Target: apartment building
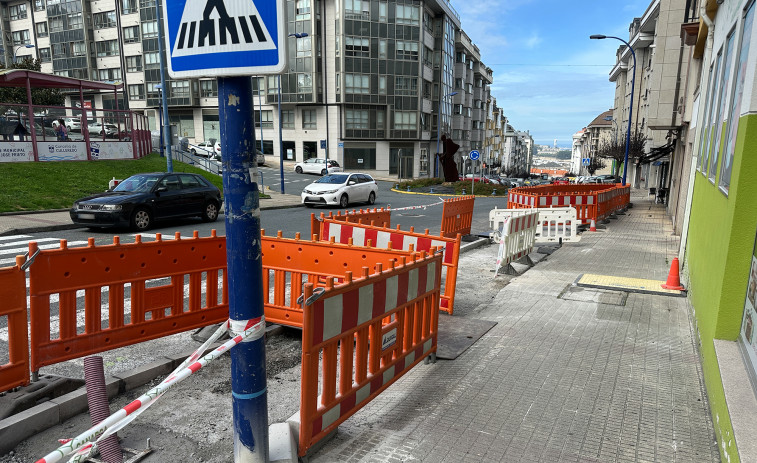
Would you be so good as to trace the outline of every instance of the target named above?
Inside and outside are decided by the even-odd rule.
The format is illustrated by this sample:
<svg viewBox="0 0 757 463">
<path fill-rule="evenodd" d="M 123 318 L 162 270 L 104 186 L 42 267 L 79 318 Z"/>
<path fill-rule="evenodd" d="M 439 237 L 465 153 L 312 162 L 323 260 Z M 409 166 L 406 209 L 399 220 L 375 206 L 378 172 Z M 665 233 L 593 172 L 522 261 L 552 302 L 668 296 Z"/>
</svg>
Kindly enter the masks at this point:
<svg viewBox="0 0 757 463">
<path fill-rule="evenodd" d="M 573 146 L 571 168 L 573 173 L 584 175 L 592 175 L 583 164 L 583 159 L 588 159 L 592 160 L 597 157 L 597 153 L 607 141 L 616 140 L 619 135 L 612 118 L 613 110 L 608 110 L 600 114 L 591 121 L 584 129 L 573 136 Z M 604 160 L 606 166 L 593 172 L 594 175 L 606 174 L 610 174 L 614 172 L 614 161 L 610 160 Z"/>
<path fill-rule="evenodd" d="M 433 176 L 438 135 L 445 134 L 461 145 L 456 158 L 462 168 L 461 157 L 472 149 L 484 150 L 487 140 L 486 128 L 493 71 L 482 63 L 479 49 L 462 30 L 459 15 L 447 0 L 350 0 L 339 2 L 328 0 L 291 0 L 287 1 L 288 67 L 283 75 L 253 77 L 257 142 L 273 162 L 282 154 L 285 160 L 298 161 L 314 156 L 336 158 L 344 167 L 404 178 Z M 169 79 L 161 90 L 158 9 L 162 5 L 154 0 L 1 0 L 0 5 L 0 36 L 2 40 L 1 64 L 29 56 L 41 59 L 43 72 L 98 81 L 123 82 L 126 96 L 118 102 L 118 107 L 145 112 L 153 129 L 158 126 L 162 90 L 168 94 L 169 122 L 177 128 L 178 135 L 194 142 L 220 138 L 216 79 Z M 70 107 L 82 104 L 99 110 L 116 108 L 115 95 L 85 94 L 81 104 L 77 93 L 66 99 Z M 282 142 L 279 146 L 279 122 L 282 128 Z"/>
</svg>

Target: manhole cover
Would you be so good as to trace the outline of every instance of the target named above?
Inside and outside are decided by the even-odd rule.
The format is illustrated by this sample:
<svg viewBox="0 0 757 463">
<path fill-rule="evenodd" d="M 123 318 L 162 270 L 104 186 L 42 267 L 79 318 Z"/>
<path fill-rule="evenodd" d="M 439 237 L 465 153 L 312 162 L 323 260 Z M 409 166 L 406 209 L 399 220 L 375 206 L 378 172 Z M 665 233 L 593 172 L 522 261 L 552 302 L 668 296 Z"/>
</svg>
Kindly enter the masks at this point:
<svg viewBox="0 0 757 463">
<path fill-rule="evenodd" d="M 565 290 L 557 297 L 566 300 L 581 302 L 591 302 L 600 304 L 620 306 L 625 306 L 628 295 L 628 293 L 623 291 L 618 291 L 580 287 L 578 286 L 568 285 Z"/>
</svg>

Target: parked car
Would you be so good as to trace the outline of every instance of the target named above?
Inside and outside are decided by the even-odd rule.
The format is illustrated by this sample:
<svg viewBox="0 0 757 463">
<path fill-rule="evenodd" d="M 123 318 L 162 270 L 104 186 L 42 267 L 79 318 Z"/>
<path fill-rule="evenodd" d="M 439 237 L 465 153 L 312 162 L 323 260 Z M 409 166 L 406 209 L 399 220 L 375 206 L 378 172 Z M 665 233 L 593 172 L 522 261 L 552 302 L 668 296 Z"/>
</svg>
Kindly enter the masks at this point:
<svg viewBox="0 0 757 463">
<path fill-rule="evenodd" d="M 262 167 L 265 163 L 265 154 L 260 150 L 256 149 L 256 157 L 257 165 Z"/>
<path fill-rule="evenodd" d="M 64 120 L 64 124 L 68 131 L 81 131 L 80 118 L 76 117 L 65 117 Z M 55 121 L 53 123 L 53 127 L 57 126 L 59 122 Z"/>
<path fill-rule="evenodd" d="M 601 183 L 606 183 L 611 184 L 620 183 L 618 178 L 616 176 L 609 174 L 603 174 L 596 177 L 599 179 Z"/>
<path fill-rule="evenodd" d="M 73 223 L 93 228 L 126 226 L 138 231 L 148 230 L 155 221 L 171 218 L 199 216 L 203 221 L 211 222 L 217 219 L 222 202 L 220 190 L 201 175 L 186 173 L 144 173 L 130 176 L 109 191 L 77 200 L 69 212 Z"/>
<path fill-rule="evenodd" d="M 472 174 L 466 174 L 465 177 L 459 177 L 459 181 L 465 181 L 469 182 L 473 181 L 474 182 L 493 183 L 492 181 L 485 176 L 481 176 Z"/>
<path fill-rule="evenodd" d="M 559 185 L 566 185 L 570 184 L 570 182 L 567 177 L 556 177 L 552 179 L 552 184 Z"/>
<path fill-rule="evenodd" d="M 316 205 L 338 205 L 342 208 L 346 208 L 350 202 L 366 202 L 374 205 L 379 187 L 376 182 L 370 175 L 362 173 L 331 173 L 322 177 L 304 188 L 301 195 L 302 203 L 309 207 Z"/>
<path fill-rule="evenodd" d="M 314 173 L 324 175 L 342 171 L 342 169 L 336 161 L 332 159 L 328 159 L 328 167 L 326 164 L 326 158 L 310 158 L 296 164 L 294 170 L 298 173 Z"/>
<path fill-rule="evenodd" d="M 221 149 L 219 141 L 214 144 L 206 141 L 195 144 L 189 144 L 189 150 L 191 154 L 204 157 L 210 157 L 214 155 L 221 155 Z"/>
<path fill-rule="evenodd" d="M 117 137 L 119 132 L 117 126 L 113 124 L 107 123 L 103 124 L 102 122 L 96 121 L 92 121 L 87 127 L 88 132 L 89 131 L 90 135 L 95 135 L 101 137 Z"/>
</svg>

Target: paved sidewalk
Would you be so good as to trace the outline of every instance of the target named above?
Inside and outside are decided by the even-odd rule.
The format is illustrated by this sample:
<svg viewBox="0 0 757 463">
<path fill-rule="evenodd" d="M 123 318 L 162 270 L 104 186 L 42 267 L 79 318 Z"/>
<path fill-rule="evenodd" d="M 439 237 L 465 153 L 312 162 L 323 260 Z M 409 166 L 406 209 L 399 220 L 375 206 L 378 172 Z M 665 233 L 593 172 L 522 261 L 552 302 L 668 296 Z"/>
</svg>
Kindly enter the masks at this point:
<svg viewBox="0 0 757 463">
<path fill-rule="evenodd" d="M 689 319 L 687 298 L 620 292 L 575 287 L 571 285 L 582 272 L 664 280 L 678 248 L 678 237 L 672 236 L 670 223 L 662 206 L 653 204 L 644 196 L 634 196 L 634 208 L 596 233 L 585 232 L 580 242 L 567 244 L 503 288 L 490 303 L 462 316 L 497 321 L 497 325 L 456 360 L 418 366 L 340 427 L 335 437 L 310 459 L 312 463 L 340 461 L 390 462 L 411 461 L 444 462 L 554 462 L 677 462 L 720 461 L 707 403 L 696 344 Z M 469 255 L 490 257 L 492 247 Z M 492 263 L 481 260 L 480 267 L 491 268 Z M 471 270 L 471 261 L 460 265 Z"/>
<path fill-rule="evenodd" d="M 79 228 L 84 227 L 72 223 L 68 210 L 55 210 L 51 211 L 42 211 L 30 213 L 6 213 L 0 214 L 0 236 L 21 233 L 61 230 Z M 273 209 L 278 209 L 302 206 L 300 195 L 281 194 L 276 192 L 268 191 L 270 198 L 260 200 L 262 210 Z"/>
</svg>

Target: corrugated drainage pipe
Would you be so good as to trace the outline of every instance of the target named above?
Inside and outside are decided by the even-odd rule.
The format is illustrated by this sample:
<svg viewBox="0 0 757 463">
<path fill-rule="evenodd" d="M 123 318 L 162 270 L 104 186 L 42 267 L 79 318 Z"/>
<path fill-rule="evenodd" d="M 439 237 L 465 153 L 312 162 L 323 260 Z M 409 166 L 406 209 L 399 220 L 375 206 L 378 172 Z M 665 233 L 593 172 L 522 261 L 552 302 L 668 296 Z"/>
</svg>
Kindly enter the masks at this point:
<svg viewBox="0 0 757 463">
<path fill-rule="evenodd" d="M 105 384 L 103 365 L 103 358 L 99 356 L 92 356 L 84 358 L 85 383 L 88 403 L 92 424 L 94 426 L 110 416 L 110 412 Z M 123 453 L 117 435 L 113 434 L 98 443 L 98 449 L 104 461 L 108 463 L 123 463 Z"/>
</svg>

